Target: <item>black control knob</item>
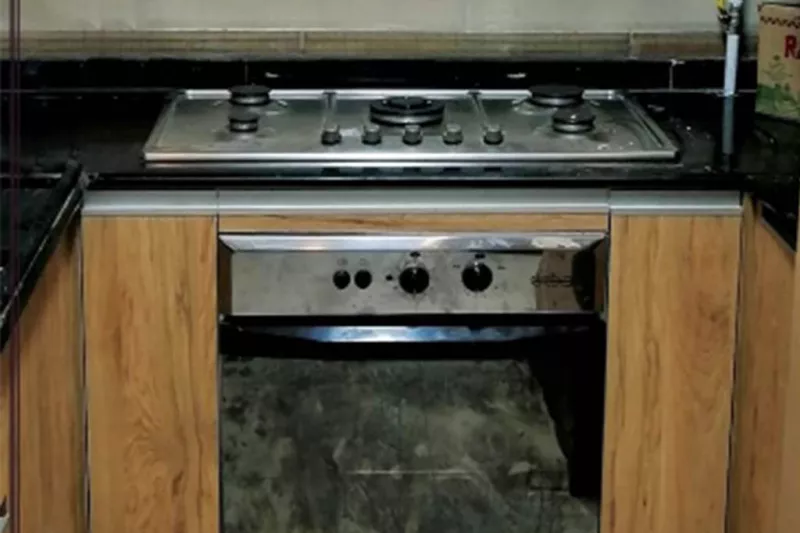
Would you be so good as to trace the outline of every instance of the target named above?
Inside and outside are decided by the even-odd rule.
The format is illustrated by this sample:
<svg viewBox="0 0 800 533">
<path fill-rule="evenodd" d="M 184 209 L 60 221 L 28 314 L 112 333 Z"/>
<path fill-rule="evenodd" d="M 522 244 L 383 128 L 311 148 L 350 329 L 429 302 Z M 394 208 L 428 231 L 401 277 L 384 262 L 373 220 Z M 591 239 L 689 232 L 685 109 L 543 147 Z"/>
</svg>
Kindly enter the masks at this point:
<svg viewBox="0 0 800 533">
<path fill-rule="evenodd" d="M 333 283 L 336 288 L 340 290 L 343 290 L 349 286 L 351 280 L 351 276 L 347 271 L 343 270 L 338 270 L 333 275 Z"/>
<path fill-rule="evenodd" d="M 323 145 L 330 146 L 335 145 L 341 142 L 342 138 L 339 126 L 336 124 L 328 124 L 330 125 L 325 125 L 321 134 L 321 141 Z"/>
<path fill-rule="evenodd" d="M 504 139 L 504 135 L 502 130 L 499 126 L 495 125 L 488 125 L 485 129 L 483 139 L 485 144 L 490 145 L 498 145 L 502 143 Z"/>
<path fill-rule="evenodd" d="M 428 272 L 425 268 L 417 266 L 411 266 L 403 270 L 399 277 L 399 285 L 406 293 L 414 295 L 422 293 L 428 288 L 430 281 L 430 277 Z"/>
<path fill-rule="evenodd" d="M 442 135 L 443 142 L 448 145 L 455 145 L 459 144 L 463 142 L 463 134 L 461 126 L 457 124 L 449 123 L 451 124 L 446 124 L 443 130 Z"/>
<path fill-rule="evenodd" d="M 363 144 L 368 145 L 376 145 L 380 144 L 382 140 L 381 129 L 379 125 L 375 124 L 368 124 L 364 126 L 362 133 L 362 140 Z"/>
<path fill-rule="evenodd" d="M 231 110 L 228 119 L 229 121 L 228 126 L 229 130 L 234 133 L 251 133 L 257 131 L 258 127 L 259 115 L 244 108 L 235 108 Z"/>
<path fill-rule="evenodd" d="M 367 288 L 371 285 L 372 281 L 372 277 L 371 273 L 367 270 L 359 270 L 354 277 L 354 282 L 357 287 L 362 290 Z"/>
<path fill-rule="evenodd" d="M 415 124 L 405 126 L 402 138 L 403 143 L 407 145 L 417 145 L 421 143 L 423 138 L 422 130 L 420 126 Z"/>
<path fill-rule="evenodd" d="M 493 274 L 491 269 L 483 263 L 473 263 L 462 270 L 462 282 L 467 289 L 473 292 L 482 292 L 489 288 L 493 281 Z"/>
</svg>

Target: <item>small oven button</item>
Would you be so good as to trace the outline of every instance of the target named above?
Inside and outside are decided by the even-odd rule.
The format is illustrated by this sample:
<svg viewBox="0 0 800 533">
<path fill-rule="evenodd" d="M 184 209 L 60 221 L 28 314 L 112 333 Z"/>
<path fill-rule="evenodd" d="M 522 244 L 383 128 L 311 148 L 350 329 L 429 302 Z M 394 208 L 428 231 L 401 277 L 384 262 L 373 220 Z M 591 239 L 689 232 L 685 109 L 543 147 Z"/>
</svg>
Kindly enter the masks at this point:
<svg viewBox="0 0 800 533">
<path fill-rule="evenodd" d="M 483 263 L 474 263 L 466 267 L 462 272 L 462 282 L 467 289 L 473 292 L 483 292 L 491 286 L 493 279 L 493 274 L 491 269 Z"/>
<path fill-rule="evenodd" d="M 340 290 L 343 290 L 349 286 L 351 279 L 350 274 L 346 271 L 340 270 L 333 273 L 333 283 L 336 288 Z"/>
<path fill-rule="evenodd" d="M 430 281 L 430 277 L 428 272 L 425 268 L 417 266 L 411 266 L 404 269 L 401 273 L 398 280 L 401 288 L 407 293 L 414 295 L 422 293 L 428 288 Z"/>
<path fill-rule="evenodd" d="M 360 289 L 366 289 L 371 285 L 372 281 L 372 276 L 370 272 L 366 270 L 359 270 L 354 277 L 354 282 L 356 286 Z"/>
</svg>

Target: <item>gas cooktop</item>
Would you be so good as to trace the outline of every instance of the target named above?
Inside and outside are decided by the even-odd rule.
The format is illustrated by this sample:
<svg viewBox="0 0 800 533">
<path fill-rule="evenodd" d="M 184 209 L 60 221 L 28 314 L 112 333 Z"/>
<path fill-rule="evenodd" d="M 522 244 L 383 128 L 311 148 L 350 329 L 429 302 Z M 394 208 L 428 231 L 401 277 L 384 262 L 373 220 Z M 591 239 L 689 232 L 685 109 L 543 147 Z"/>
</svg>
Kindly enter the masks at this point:
<svg viewBox="0 0 800 533">
<path fill-rule="evenodd" d="M 639 106 L 620 92 L 587 90 L 569 86 L 539 86 L 524 90 L 271 90 L 263 86 L 248 85 L 220 91 L 192 90 L 181 92 L 165 110 L 144 149 L 144 159 L 149 166 L 267 166 L 310 167 L 430 166 L 445 167 L 522 165 L 540 162 L 582 162 L 667 161 L 676 158 L 678 148 Z"/>
</svg>

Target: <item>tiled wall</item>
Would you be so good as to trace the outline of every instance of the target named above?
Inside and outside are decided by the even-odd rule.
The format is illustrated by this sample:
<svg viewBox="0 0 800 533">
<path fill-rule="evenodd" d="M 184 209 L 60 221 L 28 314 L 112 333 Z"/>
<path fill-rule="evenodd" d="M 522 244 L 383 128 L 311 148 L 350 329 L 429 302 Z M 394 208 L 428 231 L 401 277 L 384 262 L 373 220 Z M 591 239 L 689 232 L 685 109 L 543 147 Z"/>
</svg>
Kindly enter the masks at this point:
<svg viewBox="0 0 800 533">
<path fill-rule="evenodd" d="M 704 31 L 717 29 L 714 0 L 21 0 L 23 7 L 23 28 L 29 31 L 45 31 L 194 30 L 246 29 L 263 30 L 297 29 L 306 30 L 396 30 L 416 32 L 545 32 L 564 31 L 618 32 L 635 31 Z M 755 17 L 755 1 L 746 0 L 751 28 Z"/>
</svg>

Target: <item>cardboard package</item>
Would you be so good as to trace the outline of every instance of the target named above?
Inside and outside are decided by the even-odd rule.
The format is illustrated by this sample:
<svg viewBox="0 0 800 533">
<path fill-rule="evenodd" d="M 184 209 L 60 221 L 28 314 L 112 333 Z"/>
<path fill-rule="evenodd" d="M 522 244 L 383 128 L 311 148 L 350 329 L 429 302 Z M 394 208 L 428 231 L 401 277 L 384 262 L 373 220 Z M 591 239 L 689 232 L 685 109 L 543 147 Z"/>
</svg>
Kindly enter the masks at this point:
<svg viewBox="0 0 800 533">
<path fill-rule="evenodd" d="M 800 121 L 800 5 L 794 5 L 774 3 L 765 3 L 760 6 L 759 12 L 758 77 L 756 108 L 758 112 L 781 118 Z"/>
</svg>

